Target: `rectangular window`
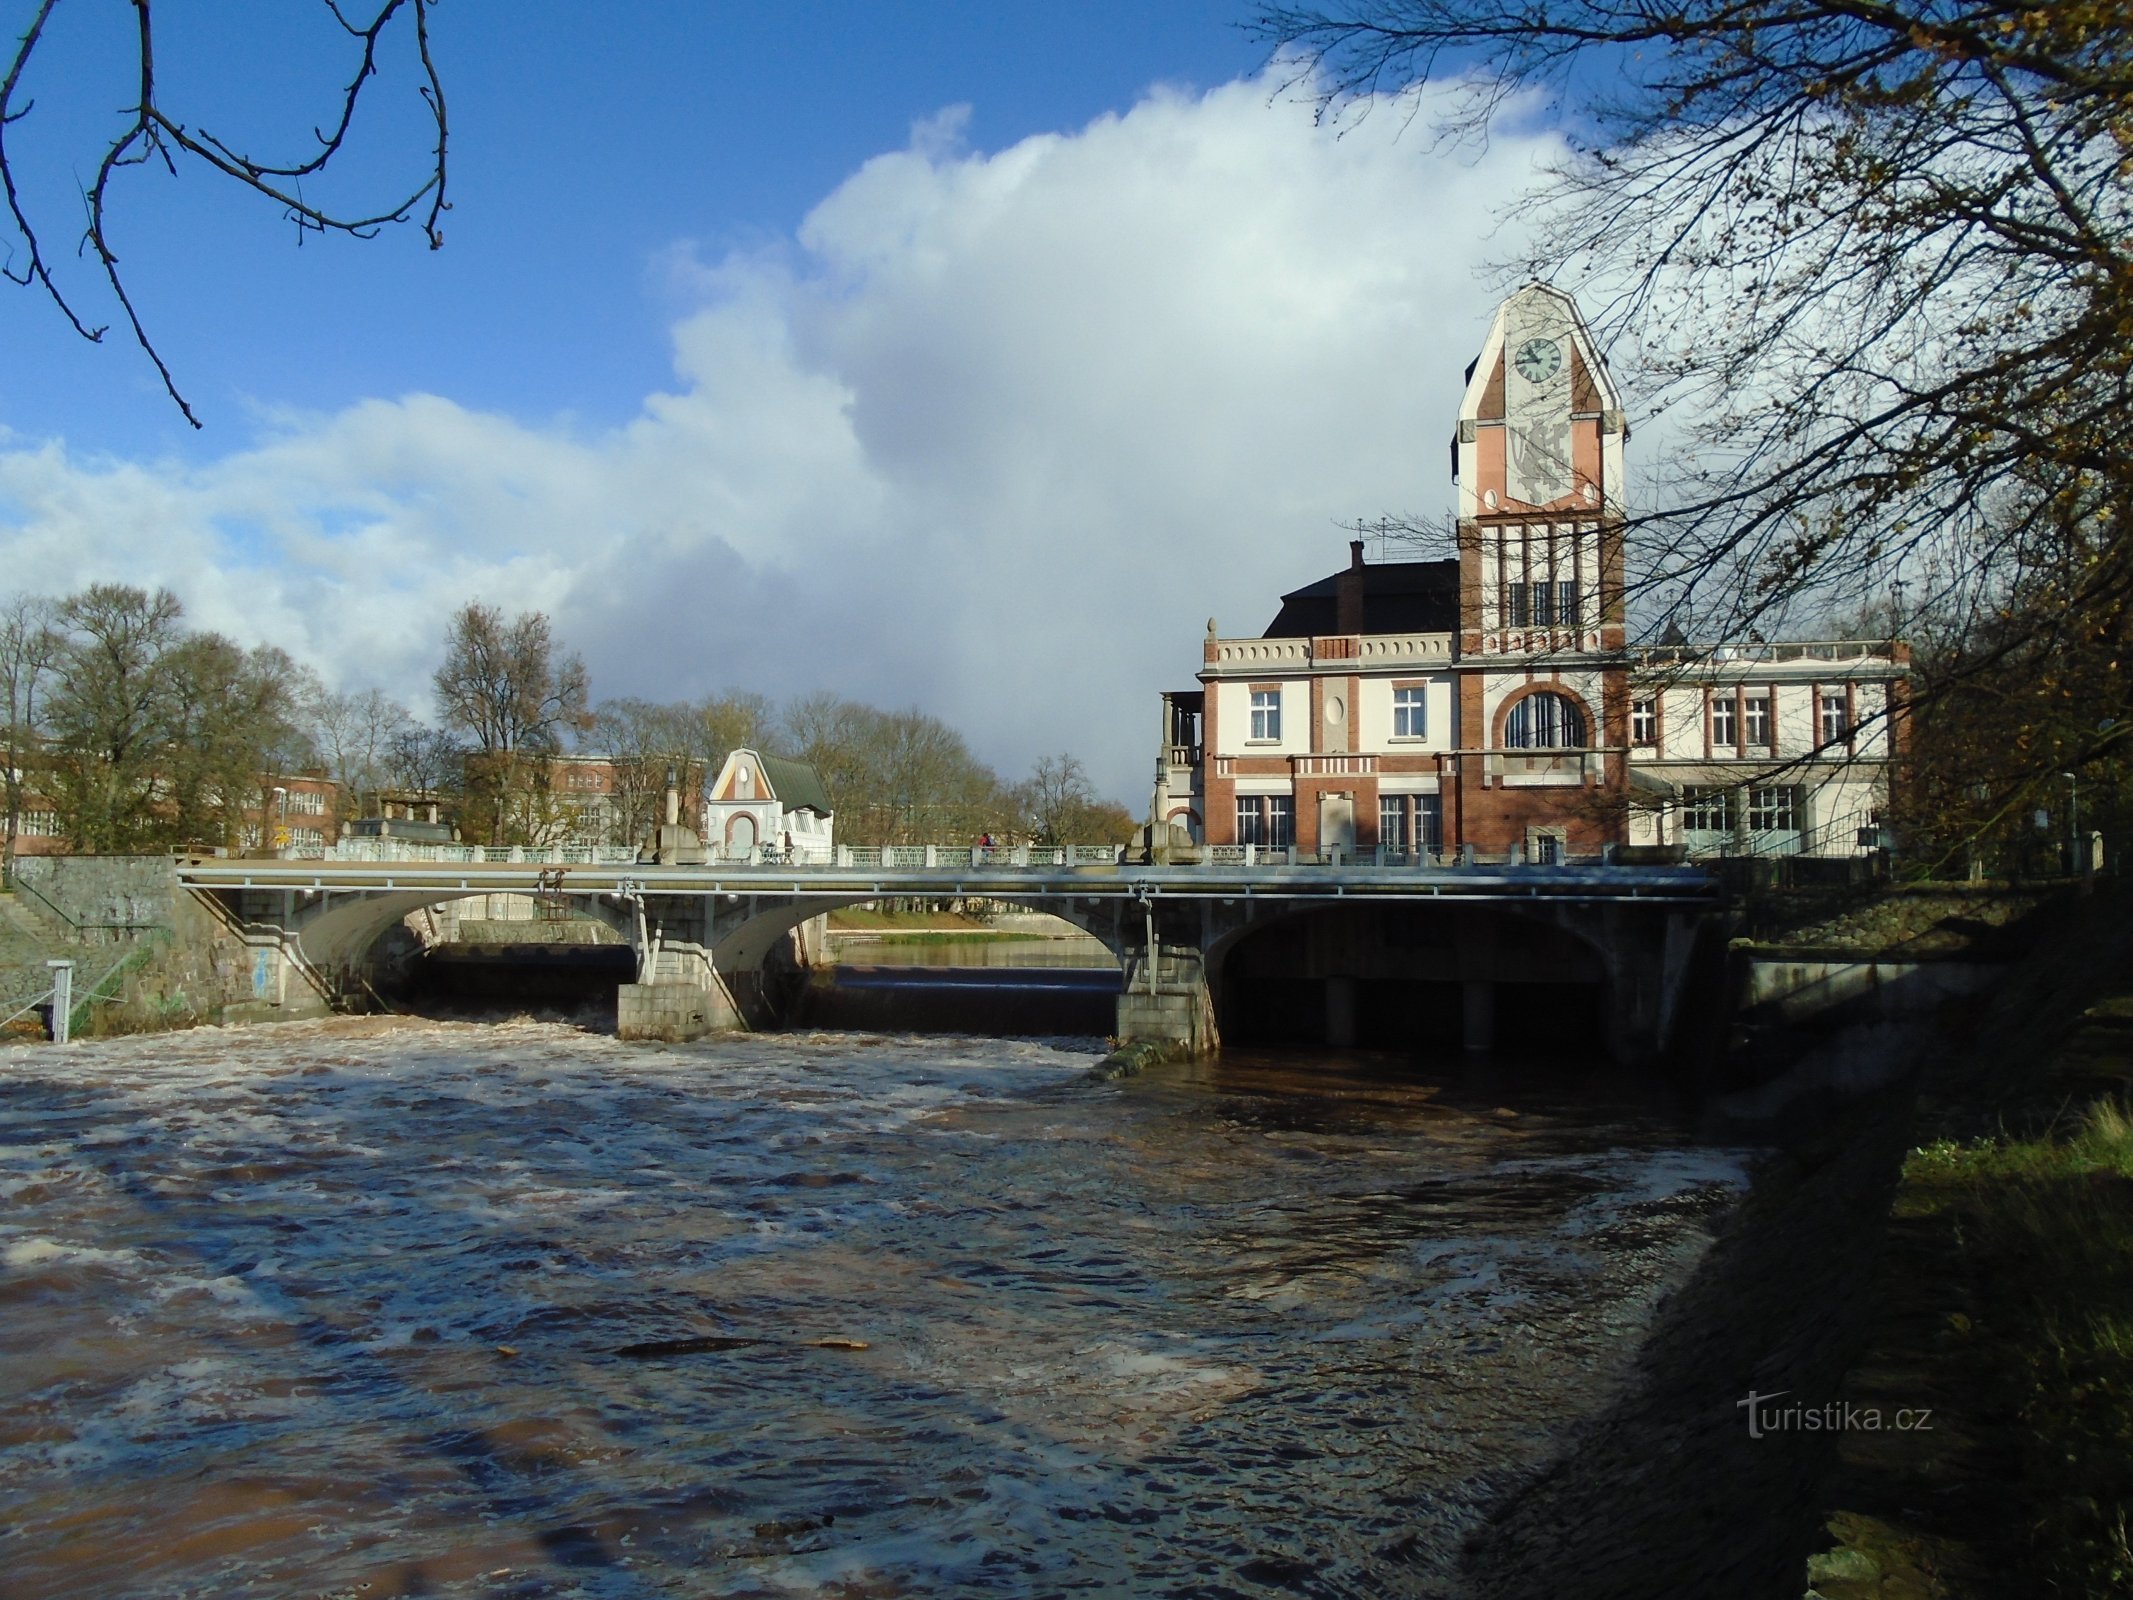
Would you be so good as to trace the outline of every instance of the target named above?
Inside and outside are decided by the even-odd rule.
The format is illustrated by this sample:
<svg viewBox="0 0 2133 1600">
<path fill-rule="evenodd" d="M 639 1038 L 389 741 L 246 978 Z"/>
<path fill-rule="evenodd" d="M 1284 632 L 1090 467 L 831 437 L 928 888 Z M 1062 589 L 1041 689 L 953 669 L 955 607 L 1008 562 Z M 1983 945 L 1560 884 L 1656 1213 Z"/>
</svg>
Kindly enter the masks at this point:
<svg viewBox="0 0 2133 1600">
<path fill-rule="evenodd" d="M 1443 849 L 1442 804 L 1441 795 L 1431 794 L 1417 797 L 1418 807 L 1417 825 L 1418 847 L 1433 854 L 1441 853 Z"/>
<path fill-rule="evenodd" d="M 1748 827 L 1753 831 L 1797 831 L 1800 824 L 1799 790 L 1795 785 L 1758 786 L 1749 790 L 1747 812 Z"/>
<path fill-rule="evenodd" d="M 1848 697 L 1842 692 L 1822 694 L 1820 698 L 1820 742 L 1825 745 L 1835 745 L 1845 742 L 1850 736 L 1848 709 Z"/>
<path fill-rule="evenodd" d="M 1287 795 L 1268 796 L 1268 834 L 1267 843 L 1271 848 L 1284 849 L 1294 844 L 1294 797 Z"/>
<path fill-rule="evenodd" d="M 1656 697 L 1632 700 L 1630 721 L 1632 743 L 1639 745 L 1655 745 L 1658 737 L 1657 722 L 1658 718 Z"/>
<path fill-rule="evenodd" d="M 1580 627 L 1579 616 L 1580 589 L 1577 580 L 1566 580 L 1555 583 L 1555 615 L 1556 625 L 1566 628 Z"/>
<path fill-rule="evenodd" d="M 1265 842 L 1262 829 L 1262 810 L 1259 796 L 1239 796 L 1236 801 L 1236 839 L 1239 844 L 1261 844 Z"/>
<path fill-rule="evenodd" d="M 1729 788 L 1688 786 L 1683 789 L 1683 826 L 1687 831 L 1729 834 L 1733 832 L 1737 791 Z"/>
<path fill-rule="evenodd" d="M 1514 628 L 1523 628 L 1531 625 L 1530 589 L 1522 582 L 1508 585 L 1507 591 L 1508 609 L 1507 625 Z"/>
<path fill-rule="evenodd" d="M 1768 695 L 1748 696 L 1743 702 L 1745 729 L 1745 742 L 1749 745 L 1768 749 L 1773 745 L 1771 700 Z"/>
<path fill-rule="evenodd" d="M 58 837 L 57 814 L 50 810 L 27 810 L 20 814 L 19 831 L 23 837 Z"/>
<path fill-rule="evenodd" d="M 1552 866 L 1562 864 L 1562 838 L 1554 833 L 1538 833 L 1530 837 L 1530 857 L 1532 864 Z"/>
<path fill-rule="evenodd" d="M 289 812 L 311 815 L 322 815 L 326 809 L 324 794 L 313 791 L 289 791 L 286 797 Z"/>
<path fill-rule="evenodd" d="M 1281 737 L 1281 696 L 1279 690 L 1251 690 L 1250 739 L 1257 741 L 1278 741 Z"/>
<path fill-rule="evenodd" d="M 323 847 L 325 843 L 324 830 L 314 827 L 298 827 L 289 831 L 292 843 L 299 846 Z"/>
<path fill-rule="evenodd" d="M 1710 718 L 1711 741 L 1714 747 L 1738 747 L 1737 699 L 1731 693 L 1711 699 Z"/>
<path fill-rule="evenodd" d="M 1426 691 L 1420 687 L 1401 687 L 1393 690 L 1393 738 L 1420 739 L 1426 736 Z"/>
<path fill-rule="evenodd" d="M 1554 626 L 1555 616 L 1552 585 L 1544 580 L 1531 584 L 1531 603 L 1532 625 L 1538 627 Z"/>
<path fill-rule="evenodd" d="M 1407 836 L 1407 801 L 1405 796 L 1380 796 L 1380 843 L 1385 850 L 1404 853 L 1411 847 Z"/>
</svg>

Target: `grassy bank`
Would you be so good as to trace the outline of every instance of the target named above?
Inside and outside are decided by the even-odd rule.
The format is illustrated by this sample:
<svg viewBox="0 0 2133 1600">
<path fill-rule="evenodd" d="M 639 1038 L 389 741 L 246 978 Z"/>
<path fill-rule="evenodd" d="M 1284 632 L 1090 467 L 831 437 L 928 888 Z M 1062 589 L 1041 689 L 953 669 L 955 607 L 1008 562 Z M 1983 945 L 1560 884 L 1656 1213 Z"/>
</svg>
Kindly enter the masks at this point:
<svg viewBox="0 0 2133 1600">
<path fill-rule="evenodd" d="M 1918 1143 L 1906 1160 L 1876 1287 L 1875 1335 L 1844 1396 L 1886 1419 L 1903 1410 L 1931 1413 L 1928 1426 L 1908 1432 L 1854 1431 L 1843 1437 L 1829 1527 L 1835 1545 L 1809 1567 L 1815 1593 L 1836 1600 L 1873 1596 L 2128 1595 L 2133 1584 L 2133 1172 L 2133 908 L 2122 896 L 2060 911 L 1996 998 L 1973 1019 L 1975 1045 L 1931 1066 L 1922 1089 Z"/>
</svg>

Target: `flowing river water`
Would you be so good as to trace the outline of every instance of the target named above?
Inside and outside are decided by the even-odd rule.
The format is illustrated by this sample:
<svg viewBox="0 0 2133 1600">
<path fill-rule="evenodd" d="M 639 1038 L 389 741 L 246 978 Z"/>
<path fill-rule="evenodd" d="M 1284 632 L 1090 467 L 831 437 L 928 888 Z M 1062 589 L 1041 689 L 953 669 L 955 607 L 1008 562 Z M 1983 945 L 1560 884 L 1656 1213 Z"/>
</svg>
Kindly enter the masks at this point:
<svg viewBox="0 0 2133 1600">
<path fill-rule="evenodd" d="M 378 1018 L 0 1051 L 0 1593 L 8 1597 L 345 1596 L 1437 1595 L 1457 1592 L 1457 1550 L 1491 1500 L 1547 1459 L 1626 1371 L 1655 1301 L 1692 1270 L 1747 1169 L 1744 1153 L 1695 1145 L 1634 1085 L 1498 1065 L 1437 1074 L 1385 1058 L 1237 1056 L 1110 1083 L 1090 1076 L 1099 1043 L 802 1033 L 647 1047 L 554 1022 L 439 1023 Z"/>
</svg>

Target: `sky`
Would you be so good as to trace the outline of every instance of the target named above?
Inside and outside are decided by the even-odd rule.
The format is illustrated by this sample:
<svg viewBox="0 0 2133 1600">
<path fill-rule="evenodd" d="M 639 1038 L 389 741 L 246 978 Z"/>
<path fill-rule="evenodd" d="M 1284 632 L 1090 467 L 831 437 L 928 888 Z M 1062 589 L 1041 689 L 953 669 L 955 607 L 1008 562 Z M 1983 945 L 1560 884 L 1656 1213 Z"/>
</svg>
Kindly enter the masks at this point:
<svg viewBox="0 0 2133 1600">
<path fill-rule="evenodd" d="M 444 0 L 431 31 L 451 115 L 451 192 L 441 251 L 405 227 L 366 241 L 311 237 L 193 166 L 127 172 L 113 200 L 113 242 L 142 316 L 205 428 L 188 427 L 121 326 L 89 345 L 37 294 L 0 284 L 0 593 L 64 593 L 106 579 L 173 589 L 194 625 L 284 647 L 338 688 L 382 687 L 423 715 L 448 616 L 467 601 L 543 611 L 590 671 L 595 698 L 816 691 L 940 715 L 1010 780 L 1045 753 L 1077 753 L 1106 792 L 1136 807 L 1154 765 L 1160 690 L 1191 687 L 1209 618 L 1227 635 L 1260 633 L 1283 593 L 1346 564 L 1347 523 L 1395 512 L 1439 518 L 1452 502 L 1446 439 L 1516 243 L 1501 219 L 1557 146 L 1542 117 L 1478 150 L 1445 151 L 1420 124 L 1382 113 L 1326 127 L 1225 2 L 587 6 L 556 0 Z M 164 103 L 187 124 L 287 151 L 329 114 L 343 54 L 309 8 L 193 0 L 156 12 Z M 63 3 L 24 83 L 37 101 L 8 146 L 63 283 L 95 322 L 117 314 L 74 249 L 81 183 L 127 94 L 126 7 Z M 401 37 L 388 36 L 377 97 L 327 198 L 375 199 L 422 170 L 428 147 Z M 0 0 L 10 38 L 26 26 L 28 0 Z"/>
</svg>

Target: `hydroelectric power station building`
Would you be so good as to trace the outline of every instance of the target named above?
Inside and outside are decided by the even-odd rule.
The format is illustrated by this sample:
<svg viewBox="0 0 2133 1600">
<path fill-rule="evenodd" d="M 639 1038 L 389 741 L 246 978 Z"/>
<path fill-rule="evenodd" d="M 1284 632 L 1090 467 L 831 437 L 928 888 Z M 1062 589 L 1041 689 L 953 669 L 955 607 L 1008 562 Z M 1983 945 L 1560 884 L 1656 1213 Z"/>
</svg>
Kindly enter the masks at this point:
<svg viewBox="0 0 2133 1600">
<path fill-rule="evenodd" d="M 1691 854 L 1853 854 L 1877 844 L 1908 672 L 1908 648 L 1896 641 L 1682 644 L 1632 650 L 1625 622 L 1623 452 L 1630 436 L 1620 396 L 1576 305 L 1560 291 L 1529 285 L 1503 303 L 1465 386 L 1454 446 L 1458 492 L 1457 559 L 1367 564 L 1358 540 L 1347 569 L 1288 593 L 1262 636 L 1220 637 L 1211 621 L 1197 690 L 1166 693 L 1159 805 L 1175 837 L 1215 846 L 1247 844 L 1320 856 L 1445 857 L 1537 863 L 1600 858 L 1621 845 L 1676 846 Z"/>
</svg>

